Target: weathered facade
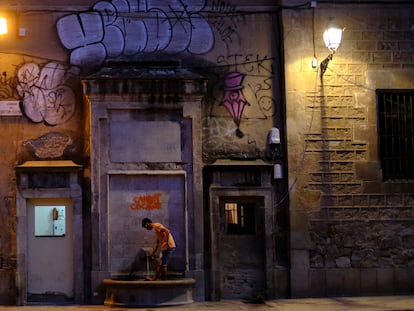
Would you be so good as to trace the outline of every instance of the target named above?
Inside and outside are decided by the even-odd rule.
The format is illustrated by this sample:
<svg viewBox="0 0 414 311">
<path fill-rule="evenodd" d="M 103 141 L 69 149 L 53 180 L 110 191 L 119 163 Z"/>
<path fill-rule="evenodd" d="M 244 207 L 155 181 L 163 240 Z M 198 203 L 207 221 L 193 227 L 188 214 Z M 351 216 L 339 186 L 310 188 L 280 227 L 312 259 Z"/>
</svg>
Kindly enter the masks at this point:
<svg viewBox="0 0 414 311">
<path fill-rule="evenodd" d="M 242 299 L 413 293 L 414 264 L 414 191 L 412 158 L 414 145 L 411 139 L 394 163 L 407 165 L 405 170 L 387 168 L 383 132 L 394 127 L 381 127 L 381 95 L 404 90 L 404 112 L 397 120 L 406 126 L 397 133 L 413 137 L 414 41 L 414 4 L 342 1 L 236 1 L 83 1 L 50 1 L 2 3 L 0 8 L 9 20 L 9 33 L 0 37 L 0 63 L 4 71 L 0 83 L 0 164 L 4 171 L 0 178 L 0 304 L 60 301 L 102 304 L 105 297 L 104 279 L 136 272 L 144 273 L 146 266 L 138 251 L 152 245 L 152 235 L 140 227 L 143 216 L 169 225 L 179 245 L 170 266 L 172 272 L 195 280 L 193 300 Z M 331 16 L 345 27 L 341 45 L 322 74 L 319 65 L 329 52 L 323 44 L 322 33 Z M 53 274 L 43 271 L 45 265 Z"/>
<path fill-rule="evenodd" d="M 373 3 L 320 4 L 313 10 L 283 10 L 286 95 L 286 129 L 288 146 L 290 197 L 291 292 L 294 297 L 307 296 L 413 293 L 413 255 L 413 168 L 412 164 L 401 171 L 410 172 L 411 178 L 389 178 L 382 158 L 385 150 L 380 149 L 380 108 L 378 90 L 412 90 L 414 85 L 413 59 L 411 51 L 413 44 L 413 21 L 410 16 L 414 9 L 412 5 L 377 4 Z M 315 54 L 321 62 L 329 53 L 320 39 L 330 17 L 334 17 L 345 28 L 341 44 L 324 74 L 311 65 Z M 412 104 L 408 103 L 407 116 L 412 127 Z M 399 142 L 405 146 L 413 146 L 409 140 Z M 404 118 L 398 119 L 394 116 L 395 121 L 404 124 Z M 399 165 L 404 165 L 403 155 L 398 160 Z M 314 47 L 312 41 L 313 34 L 316 38 Z M 409 128 L 405 135 L 411 136 Z"/>
</svg>

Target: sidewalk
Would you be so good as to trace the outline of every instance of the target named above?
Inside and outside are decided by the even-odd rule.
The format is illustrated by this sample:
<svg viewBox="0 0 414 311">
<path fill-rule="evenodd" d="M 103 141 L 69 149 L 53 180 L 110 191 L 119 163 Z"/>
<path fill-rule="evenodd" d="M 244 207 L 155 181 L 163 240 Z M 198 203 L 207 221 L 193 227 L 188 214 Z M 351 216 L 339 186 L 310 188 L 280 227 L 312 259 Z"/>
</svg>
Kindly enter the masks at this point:
<svg viewBox="0 0 414 311">
<path fill-rule="evenodd" d="M 99 305 L 80 305 L 58 306 L 44 305 L 22 306 L 0 306 L 0 311 L 105 311 L 116 311 L 139 310 L 151 311 L 158 310 L 162 311 L 167 310 L 200 311 L 244 311 L 248 310 L 261 311 L 339 311 L 347 310 L 364 311 L 414 311 L 414 296 L 388 296 L 380 297 L 377 296 L 373 297 L 352 297 L 330 298 L 285 299 L 268 301 L 263 304 L 250 304 L 239 301 L 232 301 L 228 300 L 215 302 L 200 302 L 178 306 L 143 308 L 136 309 L 126 308 L 107 307 Z"/>
</svg>

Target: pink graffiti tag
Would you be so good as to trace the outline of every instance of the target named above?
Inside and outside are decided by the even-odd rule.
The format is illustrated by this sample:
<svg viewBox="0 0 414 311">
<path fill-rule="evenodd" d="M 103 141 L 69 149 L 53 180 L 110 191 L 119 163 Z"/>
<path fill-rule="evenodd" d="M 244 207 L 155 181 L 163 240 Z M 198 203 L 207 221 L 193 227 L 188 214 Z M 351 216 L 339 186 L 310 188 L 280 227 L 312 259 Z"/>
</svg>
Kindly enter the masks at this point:
<svg viewBox="0 0 414 311">
<path fill-rule="evenodd" d="M 136 210 L 140 209 L 151 210 L 159 209 L 163 206 L 162 205 L 160 201 L 161 193 L 157 193 L 153 195 L 144 195 L 136 197 L 133 198 L 133 202 L 130 206 L 131 210 Z"/>
</svg>

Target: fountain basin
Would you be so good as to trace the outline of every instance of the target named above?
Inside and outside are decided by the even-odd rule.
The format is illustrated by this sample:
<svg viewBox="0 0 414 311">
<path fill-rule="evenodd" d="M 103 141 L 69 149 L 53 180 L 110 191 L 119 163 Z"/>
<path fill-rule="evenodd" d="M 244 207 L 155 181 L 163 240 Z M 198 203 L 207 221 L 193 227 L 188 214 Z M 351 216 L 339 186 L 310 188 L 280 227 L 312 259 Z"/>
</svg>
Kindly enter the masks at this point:
<svg viewBox="0 0 414 311">
<path fill-rule="evenodd" d="M 145 307 L 168 306 L 193 303 L 192 291 L 195 284 L 195 280 L 191 278 L 175 278 L 177 279 L 158 280 L 154 281 L 136 280 L 124 280 L 104 279 L 103 284 L 106 291 L 106 295 L 104 303 L 105 306 L 116 307 Z"/>
</svg>

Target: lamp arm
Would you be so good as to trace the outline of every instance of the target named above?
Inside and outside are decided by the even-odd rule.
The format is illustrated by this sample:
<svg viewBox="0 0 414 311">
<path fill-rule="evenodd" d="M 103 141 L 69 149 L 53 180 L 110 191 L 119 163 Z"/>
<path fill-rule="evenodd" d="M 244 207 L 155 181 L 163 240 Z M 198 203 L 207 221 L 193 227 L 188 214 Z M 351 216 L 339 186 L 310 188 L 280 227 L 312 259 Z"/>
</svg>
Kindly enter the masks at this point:
<svg viewBox="0 0 414 311">
<path fill-rule="evenodd" d="M 321 75 L 323 75 L 325 72 L 327 68 L 330 61 L 332 60 L 334 52 L 333 52 L 330 54 L 321 62 L 320 67 L 321 71 Z"/>
</svg>

